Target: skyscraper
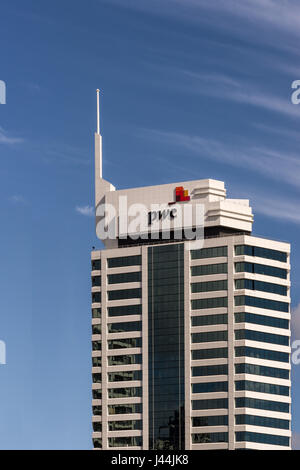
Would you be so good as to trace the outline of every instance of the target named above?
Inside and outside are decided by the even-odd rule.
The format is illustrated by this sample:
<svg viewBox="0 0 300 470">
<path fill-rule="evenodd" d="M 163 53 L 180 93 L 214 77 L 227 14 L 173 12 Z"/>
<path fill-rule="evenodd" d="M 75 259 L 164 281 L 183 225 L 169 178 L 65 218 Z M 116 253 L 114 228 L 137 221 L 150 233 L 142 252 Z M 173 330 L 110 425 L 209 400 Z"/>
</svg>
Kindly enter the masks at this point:
<svg viewBox="0 0 300 470">
<path fill-rule="evenodd" d="M 95 195 L 97 235 L 105 242 L 105 249 L 92 251 L 92 311 L 93 441 L 95 449 L 161 449 L 165 450 L 248 449 L 289 449 L 291 444 L 290 315 L 290 244 L 252 235 L 253 216 L 248 200 L 227 199 L 223 181 L 203 179 L 156 186 L 118 190 L 102 178 L 102 148 L 98 109 L 98 124 L 95 136 Z M 188 240 L 184 231 L 178 238 L 181 226 L 186 224 L 183 217 L 177 222 L 180 208 L 202 208 L 201 244 Z M 142 204 L 145 211 L 146 224 L 142 229 L 123 221 L 124 212 L 132 216 Z M 164 237 L 164 221 L 169 221 L 168 237 Z M 195 229 L 195 219 L 193 215 L 186 225 Z"/>
</svg>

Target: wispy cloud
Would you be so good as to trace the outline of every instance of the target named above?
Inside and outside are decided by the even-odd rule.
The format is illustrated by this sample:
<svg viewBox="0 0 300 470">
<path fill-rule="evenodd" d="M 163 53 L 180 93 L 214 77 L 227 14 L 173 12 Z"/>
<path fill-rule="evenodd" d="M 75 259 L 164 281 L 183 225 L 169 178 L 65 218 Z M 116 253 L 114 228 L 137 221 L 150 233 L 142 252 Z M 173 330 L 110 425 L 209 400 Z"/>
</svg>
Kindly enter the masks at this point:
<svg viewBox="0 0 300 470">
<path fill-rule="evenodd" d="M 179 78 L 180 85 L 175 85 L 182 91 L 189 93 L 195 93 L 223 100 L 229 100 L 238 103 L 262 108 L 268 111 L 279 113 L 292 118 L 300 118 L 300 107 L 292 103 L 290 98 L 292 93 L 291 84 L 287 82 L 284 92 L 284 96 L 280 96 L 268 93 L 268 83 L 266 83 L 266 89 L 264 89 L 254 86 L 252 82 L 231 77 L 224 74 L 219 74 L 213 73 L 209 74 L 203 73 L 196 73 L 190 70 L 186 70 L 173 68 L 172 73 L 176 73 Z"/>
<path fill-rule="evenodd" d="M 7 133 L 9 132 L 5 131 L 1 126 L 0 129 L 0 143 L 5 144 L 11 145 L 16 144 L 23 142 L 23 139 L 14 137 L 13 137 Z"/>
<path fill-rule="evenodd" d="M 224 28 L 239 28 L 242 30 L 246 23 L 251 30 L 255 25 L 255 30 L 260 27 L 271 29 L 274 35 L 279 31 L 283 32 L 289 35 L 295 35 L 299 36 L 300 18 L 300 8 L 299 3 L 295 0 L 230 0 L 218 0 L 218 1 L 206 0 L 166 0 L 162 1 L 158 0 L 128 0 L 125 2 L 122 0 L 109 0 L 109 3 L 154 14 L 178 18 L 195 22 L 205 22 L 208 18 L 217 21 L 218 17 Z M 228 22 L 228 16 L 237 20 L 237 24 L 233 25 Z"/>
<path fill-rule="evenodd" d="M 291 323 L 292 337 L 295 339 L 299 339 L 300 341 L 300 304 L 299 304 L 294 308 L 292 309 L 291 318 Z"/>
<path fill-rule="evenodd" d="M 94 216 L 94 207 L 87 205 L 85 206 L 76 206 L 75 210 L 80 214 L 84 216 Z"/>
<path fill-rule="evenodd" d="M 256 191 L 248 190 L 247 195 L 245 192 L 244 197 L 250 198 L 250 203 L 254 210 L 254 213 L 258 213 L 266 216 L 280 220 L 281 222 L 285 221 L 290 222 L 296 224 L 300 224 L 300 219 L 299 204 L 298 200 L 289 198 L 281 199 L 277 197 L 270 198 L 270 194 L 266 195 L 260 194 L 259 196 Z"/>
<path fill-rule="evenodd" d="M 168 132 L 150 129 L 144 129 L 139 132 L 142 137 L 153 139 L 166 145 L 183 149 L 191 155 L 198 156 L 204 159 L 214 160 L 237 167 L 247 168 L 256 173 L 259 172 L 264 176 L 287 184 L 299 188 L 300 182 L 300 160 L 298 155 L 290 154 L 277 150 L 275 151 L 264 147 L 252 146 L 247 143 L 239 148 L 217 140 L 208 139 L 198 135 L 191 135 L 174 132 Z"/>
<path fill-rule="evenodd" d="M 28 203 L 28 202 L 23 196 L 19 194 L 14 194 L 16 195 L 12 195 L 9 199 L 13 204 L 20 205 L 27 205 Z"/>
</svg>

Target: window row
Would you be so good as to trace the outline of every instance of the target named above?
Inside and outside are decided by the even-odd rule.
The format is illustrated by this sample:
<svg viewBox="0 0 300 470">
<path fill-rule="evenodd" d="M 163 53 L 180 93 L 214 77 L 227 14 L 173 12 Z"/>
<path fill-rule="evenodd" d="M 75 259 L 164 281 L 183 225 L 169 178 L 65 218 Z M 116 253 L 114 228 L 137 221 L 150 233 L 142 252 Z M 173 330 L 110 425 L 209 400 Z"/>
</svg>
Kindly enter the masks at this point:
<svg viewBox="0 0 300 470">
<path fill-rule="evenodd" d="M 238 374 L 250 374 L 270 377 L 286 379 L 289 379 L 290 375 L 290 373 L 288 369 L 283 369 L 265 366 L 253 364 L 239 363 L 241 364 L 235 364 L 235 373 Z"/>
<path fill-rule="evenodd" d="M 235 347 L 235 356 L 238 357 L 253 357 L 261 359 L 276 361 L 281 362 L 289 362 L 289 354 L 284 352 L 268 350 L 257 348 L 250 347 L 246 346 L 241 346 L 239 347 Z"/>
<path fill-rule="evenodd" d="M 235 381 L 235 390 L 238 391 L 244 391 L 244 390 L 257 392 L 260 393 L 274 394 L 278 395 L 289 396 L 290 392 L 290 391 L 289 387 L 275 384 L 256 382 L 244 380 L 239 380 L 241 381 Z"/>
<path fill-rule="evenodd" d="M 249 425 L 267 427 L 273 428 L 284 429 L 289 430 L 290 428 L 290 422 L 291 421 L 282 419 L 266 417 L 265 416 L 261 416 L 242 414 L 237 414 L 239 415 L 235 415 L 235 424 L 238 425 Z"/>
<path fill-rule="evenodd" d="M 235 433 L 236 437 L 236 442 L 251 442 L 267 444 L 282 446 L 289 446 L 290 438 L 285 436 L 265 434 L 261 433 L 257 433 L 245 431 L 243 432 L 237 432 Z"/>
<path fill-rule="evenodd" d="M 224 426 L 228 425 L 228 415 L 221 415 L 219 416 L 205 416 L 193 417 L 192 420 L 192 427 L 216 426 Z"/>
<path fill-rule="evenodd" d="M 117 398 L 139 397 L 142 397 L 142 388 L 140 387 L 128 387 L 124 388 L 116 388 L 108 389 L 108 398 L 112 399 Z"/>
<path fill-rule="evenodd" d="M 240 330 L 235 330 L 235 339 L 238 340 L 251 340 L 261 342 L 276 344 L 287 346 L 289 345 L 289 337 L 287 336 L 280 335 L 269 333 L 262 332 L 260 331 L 248 330 L 238 329 Z"/>
<path fill-rule="evenodd" d="M 131 381 L 141 381 L 142 379 L 142 371 L 138 370 L 139 371 L 135 370 L 136 371 L 124 371 L 112 372 L 108 372 L 108 381 L 110 382 Z"/>
<path fill-rule="evenodd" d="M 228 315 L 226 314 L 217 314 L 215 315 L 209 315 L 193 316 L 191 319 L 191 325 L 192 327 L 199 326 L 212 325 L 223 324 L 227 324 L 228 322 Z"/>
<path fill-rule="evenodd" d="M 228 381 L 227 381 L 222 382 L 198 383 L 192 384 L 192 393 L 202 393 L 223 392 L 227 392 L 228 390 Z"/>
<path fill-rule="evenodd" d="M 135 255 L 133 256 L 128 256 L 120 257 L 108 258 L 107 260 L 107 264 L 108 268 L 114 268 L 119 267 L 130 266 L 141 265 L 142 260 L 141 255 Z"/>
<path fill-rule="evenodd" d="M 114 437 L 108 438 L 108 446 L 111 447 L 141 447 L 142 445 L 142 437 L 138 436 L 130 437 L 125 436 L 123 437 Z"/>
<path fill-rule="evenodd" d="M 193 377 L 202 376 L 223 375 L 227 375 L 228 373 L 228 365 L 226 364 L 215 364 L 217 365 L 204 366 L 200 366 L 192 367 L 192 375 Z"/>
<path fill-rule="evenodd" d="M 290 409 L 290 405 L 288 403 L 272 401 L 246 397 L 240 397 L 235 399 L 235 404 L 236 408 L 251 408 L 278 412 L 289 413 Z"/>
<path fill-rule="evenodd" d="M 226 297 L 214 297 L 216 298 L 212 298 L 196 299 L 191 301 L 191 306 L 192 310 L 203 309 L 218 308 L 227 307 L 228 305 L 228 298 Z"/>
<path fill-rule="evenodd" d="M 114 300 L 119 300 L 135 298 L 141 298 L 142 294 L 142 290 L 141 288 L 137 288 L 135 289 L 130 289 L 114 290 L 108 291 L 108 299 L 109 301 Z"/>
<path fill-rule="evenodd" d="M 235 296 L 235 306 L 243 306 L 245 305 L 254 307 L 259 308 L 271 310 L 275 310 L 283 312 L 289 312 L 289 304 L 285 302 L 277 301 L 268 299 L 249 296 Z"/>
<path fill-rule="evenodd" d="M 210 349 L 192 350 L 191 355 L 192 353 L 192 360 L 210 359 L 221 358 L 227 358 L 228 356 L 228 348 L 212 348 Z"/>
<path fill-rule="evenodd" d="M 255 263 L 243 262 L 236 262 L 235 265 L 235 272 L 245 272 L 264 275 L 266 276 L 277 277 L 283 279 L 287 279 L 287 270 L 281 268 L 265 265 Z"/>
<path fill-rule="evenodd" d="M 286 296 L 287 294 L 287 288 L 288 287 L 277 284 L 260 281 L 247 279 L 236 279 L 235 282 L 235 289 L 243 289 L 259 291 L 267 292 L 272 293 L 279 295 Z"/>
<path fill-rule="evenodd" d="M 121 273 L 112 274 L 108 274 L 107 279 L 108 277 L 108 284 L 114 284 L 132 282 L 140 282 L 141 280 L 141 271 L 137 271 L 133 272 Z"/>
<path fill-rule="evenodd" d="M 117 349 L 130 348 L 134 348 L 141 347 L 142 345 L 142 338 L 140 337 L 138 338 L 130 338 L 118 339 L 108 340 L 108 349 Z"/>
<path fill-rule="evenodd" d="M 212 399 L 196 400 L 192 400 L 192 410 L 196 410 L 215 409 L 228 409 L 228 399 L 222 398 L 218 398 L 220 399 Z"/>
<path fill-rule="evenodd" d="M 255 246 L 245 245 L 236 245 L 235 248 L 235 256 L 244 255 L 258 257 L 275 260 L 283 262 L 287 262 L 287 253 L 276 250 L 259 247 Z"/>
<path fill-rule="evenodd" d="M 256 324 L 278 328 L 287 329 L 289 328 L 289 320 L 285 319 L 262 315 L 251 313 L 237 312 L 239 313 L 235 313 L 235 322 L 238 323 L 244 322 Z"/>
<path fill-rule="evenodd" d="M 219 274 L 223 274 L 227 273 L 228 269 L 227 263 L 218 263 L 220 264 L 200 265 L 192 266 L 191 269 L 191 275 L 193 276 L 210 275 Z"/>
<path fill-rule="evenodd" d="M 221 432 L 217 433 L 202 433 L 192 434 L 192 444 L 211 443 L 224 442 L 228 442 L 228 433 L 224 432 Z"/>
<path fill-rule="evenodd" d="M 218 280 L 216 281 L 201 282 L 193 283 L 191 285 L 191 292 L 194 293 L 205 292 L 214 291 L 218 291 L 227 290 L 227 280 Z"/>
<path fill-rule="evenodd" d="M 198 333 L 192 333 L 191 335 L 192 343 L 212 342 L 221 341 L 227 341 L 228 337 L 228 333 L 227 330 L 225 331 L 213 331 Z"/>
<path fill-rule="evenodd" d="M 219 246 L 221 247 L 216 247 L 204 248 L 195 250 L 191 250 L 191 259 L 216 258 L 214 257 L 227 257 L 227 246 Z"/>
</svg>

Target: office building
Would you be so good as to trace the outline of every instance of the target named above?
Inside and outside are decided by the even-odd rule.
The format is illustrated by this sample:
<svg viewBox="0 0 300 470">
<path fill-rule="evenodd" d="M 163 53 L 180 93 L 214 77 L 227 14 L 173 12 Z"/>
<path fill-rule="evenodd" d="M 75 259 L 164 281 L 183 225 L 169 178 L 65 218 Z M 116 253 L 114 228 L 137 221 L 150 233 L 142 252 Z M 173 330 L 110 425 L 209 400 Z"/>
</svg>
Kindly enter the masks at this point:
<svg viewBox="0 0 300 470">
<path fill-rule="evenodd" d="M 105 224 L 114 226 L 116 238 L 104 240 L 105 249 L 92 251 L 92 309 L 93 443 L 95 449 L 156 450 L 260 449 L 264 450 L 291 449 L 290 306 L 290 244 L 252 235 L 253 214 L 248 200 L 227 198 L 223 182 L 210 179 L 202 179 L 155 186 L 117 190 L 102 178 L 102 150 L 98 113 L 98 127 L 95 140 L 96 223 L 103 221 L 99 207 L 107 204 L 115 208 L 114 221 Z M 176 231 L 172 225 L 169 239 L 164 239 L 161 229 L 164 217 L 175 223 L 176 211 L 171 214 L 172 207 L 197 206 L 203 208 L 203 238 L 201 247 L 183 236 L 179 240 L 173 235 Z M 153 218 L 157 219 L 158 234 L 153 238 L 129 230 L 125 235 L 120 226 L 122 199 L 125 195 L 128 207 L 140 202 L 146 207 L 149 228 Z M 162 206 L 154 217 L 153 204 Z"/>
</svg>

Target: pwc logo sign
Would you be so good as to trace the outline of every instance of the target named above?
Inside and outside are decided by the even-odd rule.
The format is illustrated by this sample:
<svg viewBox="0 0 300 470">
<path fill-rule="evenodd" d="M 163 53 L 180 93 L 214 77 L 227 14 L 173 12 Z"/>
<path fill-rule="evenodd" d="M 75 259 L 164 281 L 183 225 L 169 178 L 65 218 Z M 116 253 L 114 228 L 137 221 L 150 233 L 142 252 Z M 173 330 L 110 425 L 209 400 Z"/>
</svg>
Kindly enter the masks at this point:
<svg viewBox="0 0 300 470">
<path fill-rule="evenodd" d="M 151 225 L 153 221 L 156 221 L 168 219 L 171 220 L 177 217 L 177 209 L 175 208 L 173 209 L 167 209 L 154 211 L 150 211 L 148 214 L 148 225 Z M 177 204 L 179 202 L 183 202 L 190 201 L 190 197 L 188 194 L 188 190 L 183 190 L 185 189 L 181 186 L 175 188 L 175 201 L 173 202 L 168 203 L 169 206 Z"/>
<path fill-rule="evenodd" d="M 170 202 L 169 205 L 175 204 L 179 202 L 183 202 L 190 201 L 190 197 L 187 190 L 184 189 L 183 186 L 181 186 L 175 188 L 175 200 L 174 202 Z"/>
</svg>

